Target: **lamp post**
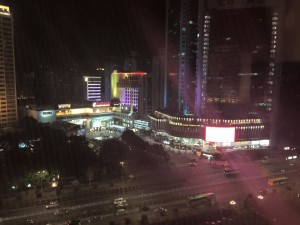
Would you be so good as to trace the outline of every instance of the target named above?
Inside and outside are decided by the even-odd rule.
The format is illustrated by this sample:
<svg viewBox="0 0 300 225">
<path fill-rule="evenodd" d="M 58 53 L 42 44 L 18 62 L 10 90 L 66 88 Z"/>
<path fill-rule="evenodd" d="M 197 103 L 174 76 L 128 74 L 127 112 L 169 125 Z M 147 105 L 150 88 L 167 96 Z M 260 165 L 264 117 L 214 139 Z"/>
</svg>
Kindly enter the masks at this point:
<svg viewBox="0 0 300 225">
<path fill-rule="evenodd" d="M 124 181 L 123 171 L 124 169 L 124 161 L 120 161 L 120 164 L 122 168 L 122 184 Z"/>
</svg>

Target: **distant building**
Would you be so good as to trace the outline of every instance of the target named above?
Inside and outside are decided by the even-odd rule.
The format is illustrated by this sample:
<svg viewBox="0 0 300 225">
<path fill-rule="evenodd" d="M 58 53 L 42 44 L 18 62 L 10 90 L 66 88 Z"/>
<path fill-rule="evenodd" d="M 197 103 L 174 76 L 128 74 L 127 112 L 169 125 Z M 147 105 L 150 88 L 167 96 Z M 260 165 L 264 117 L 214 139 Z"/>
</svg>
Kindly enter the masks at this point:
<svg viewBox="0 0 300 225">
<path fill-rule="evenodd" d="M 13 30 L 13 20 L 10 11 L 9 7 L 0 5 L 0 127 L 5 127 L 13 125 L 18 119 L 17 112 L 16 82 L 15 73 L 14 45 Z"/>
<path fill-rule="evenodd" d="M 101 95 L 102 93 L 101 89 L 102 87 L 102 80 L 100 76 L 84 76 L 85 88 L 85 98 L 87 101 L 94 102 L 100 102 L 102 99 Z"/>
<path fill-rule="evenodd" d="M 145 98 L 146 93 L 145 89 L 147 81 L 145 80 L 146 72 L 123 72 L 113 71 L 111 78 L 111 95 L 112 99 L 119 99 L 121 106 L 121 110 L 126 111 L 132 113 L 139 114 L 142 118 L 147 110 Z"/>
</svg>

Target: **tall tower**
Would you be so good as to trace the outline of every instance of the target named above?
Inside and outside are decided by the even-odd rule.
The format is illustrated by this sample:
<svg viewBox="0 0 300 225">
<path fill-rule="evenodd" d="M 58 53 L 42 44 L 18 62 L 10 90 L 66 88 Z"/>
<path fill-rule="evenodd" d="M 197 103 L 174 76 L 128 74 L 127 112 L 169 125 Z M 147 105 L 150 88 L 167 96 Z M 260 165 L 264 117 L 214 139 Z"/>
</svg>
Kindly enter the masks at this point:
<svg viewBox="0 0 300 225">
<path fill-rule="evenodd" d="M 16 88 L 15 67 L 14 52 L 13 29 L 13 20 L 10 11 L 9 7 L 0 5 L 0 127 L 4 127 L 13 125 L 17 120 L 17 111 Z"/>
<path fill-rule="evenodd" d="M 166 78 L 167 88 L 167 107 L 172 111 L 176 111 L 183 115 L 194 110 L 194 89 L 196 77 L 195 76 L 195 70 L 197 43 L 197 6 L 198 0 L 167 0 L 167 5 L 166 32 L 165 39 L 166 37 L 165 51 L 166 57 L 165 62 L 166 66 L 165 71 L 167 79 Z"/>
<path fill-rule="evenodd" d="M 212 110 L 222 112 L 224 108 L 241 109 L 247 110 L 244 115 L 250 112 L 269 117 L 272 111 L 275 94 L 275 84 L 280 75 L 281 56 L 280 52 L 281 24 L 284 17 L 280 0 L 273 0 L 265 1 L 261 0 L 249 1 L 235 1 L 199 0 L 199 16 L 198 25 L 199 29 L 198 38 L 197 69 L 196 108 L 195 112 L 199 115 L 211 115 Z"/>
<path fill-rule="evenodd" d="M 265 121 L 266 126 L 270 127 L 270 138 L 272 142 L 276 118 L 280 76 L 281 70 L 281 55 L 282 32 L 285 15 L 284 0 L 267 0 L 237 1 L 199 0 L 198 13 L 198 34 L 197 71 L 195 111 L 198 116 L 218 119 L 261 118 Z"/>
</svg>

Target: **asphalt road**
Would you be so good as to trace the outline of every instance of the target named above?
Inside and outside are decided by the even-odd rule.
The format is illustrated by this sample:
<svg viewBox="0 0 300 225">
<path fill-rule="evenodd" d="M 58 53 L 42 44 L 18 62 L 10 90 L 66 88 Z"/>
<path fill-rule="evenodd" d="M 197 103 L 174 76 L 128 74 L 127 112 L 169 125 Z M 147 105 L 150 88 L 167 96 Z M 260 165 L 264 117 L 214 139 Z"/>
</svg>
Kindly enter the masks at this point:
<svg viewBox="0 0 300 225">
<path fill-rule="evenodd" d="M 140 205 L 145 204 L 149 205 L 150 209 L 147 214 L 151 220 L 159 219 L 152 209 L 161 206 L 165 206 L 168 210 L 168 216 L 172 212 L 174 208 L 178 208 L 181 213 L 188 213 L 192 210 L 187 207 L 186 202 L 186 197 L 192 194 L 206 192 L 211 192 L 215 193 L 220 207 L 229 207 L 229 200 L 234 200 L 238 203 L 233 207 L 242 208 L 247 196 L 252 193 L 255 199 L 257 191 L 261 188 L 269 188 L 267 185 L 267 178 L 274 176 L 282 175 L 281 170 L 284 169 L 284 175 L 289 177 L 290 182 L 297 182 L 299 177 L 299 171 L 298 166 L 291 166 L 284 161 L 265 166 L 261 164 L 239 156 L 231 162 L 239 171 L 236 177 L 228 178 L 224 176 L 222 167 L 216 166 L 206 161 L 197 162 L 197 166 L 190 166 L 187 164 L 189 156 L 174 157 L 174 164 L 170 166 L 165 165 L 152 172 L 146 173 L 143 176 L 147 184 L 141 188 L 125 190 L 122 193 L 118 192 L 111 192 L 110 194 L 88 195 L 77 199 L 61 202 L 60 208 L 68 208 L 69 214 L 57 216 L 53 214 L 55 210 L 46 210 L 44 205 L 7 211 L 1 214 L 1 219 L 3 224 L 12 224 L 16 225 L 28 218 L 38 221 L 54 221 L 64 225 L 66 221 L 73 218 L 79 218 L 85 221 L 89 217 L 89 213 L 102 215 L 103 221 L 122 220 L 126 216 L 116 216 L 113 204 L 113 199 L 119 197 L 123 197 L 127 199 L 129 206 L 128 211 L 128 215 L 132 219 L 139 219 L 142 213 L 139 209 Z M 260 210 L 269 218 L 273 219 L 275 224 L 286 220 L 286 215 L 290 215 L 291 224 L 300 224 L 299 216 L 293 210 L 286 201 L 286 199 L 282 198 L 276 196 L 268 197 L 258 202 Z M 157 178 L 158 175 L 162 181 L 166 178 L 170 179 L 169 183 L 153 183 Z M 178 180 L 178 178 L 184 178 L 184 180 Z"/>
</svg>

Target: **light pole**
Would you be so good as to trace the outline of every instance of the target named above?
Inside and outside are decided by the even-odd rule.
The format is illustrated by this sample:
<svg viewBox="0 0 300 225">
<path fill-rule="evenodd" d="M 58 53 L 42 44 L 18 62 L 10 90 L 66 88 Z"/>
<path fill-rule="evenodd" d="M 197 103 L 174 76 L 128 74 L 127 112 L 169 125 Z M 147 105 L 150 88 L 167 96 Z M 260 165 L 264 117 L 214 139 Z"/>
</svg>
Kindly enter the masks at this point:
<svg viewBox="0 0 300 225">
<path fill-rule="evenodd" d="M 124 183 L 124 178 L 123 174 L 124 166 L 124 161 L 120 161 L 120 164 L 122 168 L 122 183 Z"/>
</svg>

